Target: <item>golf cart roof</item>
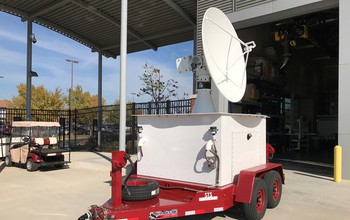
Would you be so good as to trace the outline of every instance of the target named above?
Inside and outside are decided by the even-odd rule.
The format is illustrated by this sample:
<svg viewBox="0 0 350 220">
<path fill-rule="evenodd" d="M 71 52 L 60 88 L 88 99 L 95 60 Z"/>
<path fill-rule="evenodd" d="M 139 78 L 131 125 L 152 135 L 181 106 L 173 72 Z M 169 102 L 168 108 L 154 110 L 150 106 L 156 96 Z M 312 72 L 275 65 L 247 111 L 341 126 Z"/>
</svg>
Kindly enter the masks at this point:
<svg viewBox="0 0 350 220">
<path fill-rule="evenodd" d="M 15 121 L 12 123 L 12 127 L 60 127 L 60 124 L 57 122 L 50 122 L 34 121 Z"/>
</svg>

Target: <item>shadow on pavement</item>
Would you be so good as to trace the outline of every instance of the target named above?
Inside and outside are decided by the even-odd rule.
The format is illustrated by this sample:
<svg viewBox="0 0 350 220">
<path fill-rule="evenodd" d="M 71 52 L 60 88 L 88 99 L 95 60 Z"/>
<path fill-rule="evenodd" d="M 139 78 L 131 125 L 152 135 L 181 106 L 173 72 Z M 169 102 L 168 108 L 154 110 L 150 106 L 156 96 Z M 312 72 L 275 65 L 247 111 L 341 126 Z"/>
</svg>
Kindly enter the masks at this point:
<svg viewBox="0 0 350 220">
<path fill-rule="evenodd" d="M 325 180 L 332 181 L 333 183 L 333 179 L 330 177 L 326 177 L 315 175 L 305 173 L 297 172 L 293 172 L 294 174 L 301 175 L 314 178 Z"/>
<path fill-rule="evenodd" d="M 5 167 L 5 162 L 3 162 L 0 166 L 0 174 L 2 172 Z"/>
<path fill-rule="evenodd" d="M 325 166 L 322 164 L 301 162 L 299 161 L 294 161 L 294 162 L 290 160 L 286 161 L 282 159 L 277 159 L 277 158 L 272 161 L 273 162 L 280 163 L 282 164 L 284 169 L 289 170 L 300 171 L 294 173 L 298 174 L 313 177 L 323 179 L 322 176 L 326 178 L 323 178 L 328 180 L 333 177 L 333 168 L 329 166 Z M 304 173 L 299 173 L 302 172 Z M 308 174 L 303 174 L 306 173 Z"/>
<path fill-rule="evenodd" d="M 94 153 L 99 156 L 110 162 L 111 162 L 111 158 L 100 153 L 95 151 L 91 152 Z"/>
<path fill-rule="evenodd" d="M 62 166 L 50 166 L 40 167 L 38 171 L 41 172 L 49 172 L 58 171 L 62 170 L 69 169 L 69 165 L 66 165 Z M 26 169 L 25 166 L 24 169 Z"/>
</svg>

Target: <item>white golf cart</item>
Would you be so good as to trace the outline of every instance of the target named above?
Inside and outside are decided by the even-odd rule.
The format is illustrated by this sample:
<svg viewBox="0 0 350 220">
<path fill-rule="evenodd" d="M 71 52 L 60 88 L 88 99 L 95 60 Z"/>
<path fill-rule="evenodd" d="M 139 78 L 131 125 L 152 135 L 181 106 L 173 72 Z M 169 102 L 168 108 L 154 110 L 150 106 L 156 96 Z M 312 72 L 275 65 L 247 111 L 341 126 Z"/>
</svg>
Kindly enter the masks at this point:
<svg viewBox="0 0 350 220">
<path fill-rule="evenodd" d="M 54 166 L 60 169 L 70 162 L 70 150 L 60 148 L 58 144 L 59 130 L 60 124 L 57 122 L 48 122 L 26 121 L 15 121 L 12 125 L 12 132 L 9 140 L 10 144 L 10 148 L 8 153 L 5 158 L 5 166 L 12 166 L 14 163 L 20 165 L 25 163 L 27 171 L 36 171 L 39 167 L 50 166 Z M 65 160 L 65 155 L 68 155 L 68 160 Z"/>
</svg>

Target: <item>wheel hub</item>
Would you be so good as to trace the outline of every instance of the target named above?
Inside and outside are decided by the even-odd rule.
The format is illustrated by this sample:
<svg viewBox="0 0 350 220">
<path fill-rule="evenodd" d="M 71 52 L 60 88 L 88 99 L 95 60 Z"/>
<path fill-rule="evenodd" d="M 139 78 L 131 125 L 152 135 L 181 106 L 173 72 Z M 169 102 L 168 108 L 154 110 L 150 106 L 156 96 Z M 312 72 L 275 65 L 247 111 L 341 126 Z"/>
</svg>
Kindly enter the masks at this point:
<svg viewBox="0 0 350 220">
<path fill-rule="evenodd" d="M 257 198 L 257 202 L 256 207 L 258 212 L 260 213 L 264 210 L 265 200 L 265 194 L 264 190 L 260 189 L 258 192 Z"/>
<path fill-rule="evenodd" d="M 279 195 L 279 181 L 277 180 L 274 181 L 273 192 L 273 199 L 276 201 L 278 199 Z"/>
</svg>

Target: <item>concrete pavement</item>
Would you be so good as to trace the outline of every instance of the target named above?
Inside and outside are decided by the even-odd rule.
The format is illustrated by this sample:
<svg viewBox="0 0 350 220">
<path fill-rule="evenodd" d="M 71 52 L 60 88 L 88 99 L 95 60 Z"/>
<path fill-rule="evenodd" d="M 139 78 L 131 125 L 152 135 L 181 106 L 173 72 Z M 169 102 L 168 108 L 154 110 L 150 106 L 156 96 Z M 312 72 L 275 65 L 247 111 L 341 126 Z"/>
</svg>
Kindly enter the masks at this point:
<svg viewBox="0 0 350 220">
<path fill-rule="evenodd" d="M 24 169 L 16 167 L 6 167 L 0 160 L 0 219 L 18 219 L 55 220 L 76 219 L 87 210 L 90 205 L 94 204 L 101 205 L 110 198 L 110 179 L 109 175 L 110 169 L 110 153 L 73 152 L 69 169 L 46 169 L 36 172 L 28 172 Z M 264 219 L 273 220 L 293 220 L 297 219 L 318 220 L 334 219 L 341 220 L 350 219 L 350 181 L 344 180 L 340 183 L 334 183 L 331 176 L 332 171 L 329 167 L 315 166 L 307 164 L 293 163 L 284 161 L 286 181 L 286 185 L 283 186 L 283 193 L 280 205 L 276 208 L 267 210 Z M 193 217 L 181 218 L 184 219 L 244 219 L 241 207 L 236 207 L 225 212 Z"/>
</svg>

